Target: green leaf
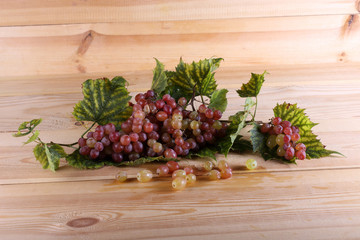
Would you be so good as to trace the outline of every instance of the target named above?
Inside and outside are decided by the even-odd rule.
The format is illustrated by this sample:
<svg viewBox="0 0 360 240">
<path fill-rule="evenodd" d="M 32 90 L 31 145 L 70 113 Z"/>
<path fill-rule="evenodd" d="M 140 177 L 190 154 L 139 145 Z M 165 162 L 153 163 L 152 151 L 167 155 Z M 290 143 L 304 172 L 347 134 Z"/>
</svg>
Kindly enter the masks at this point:
<svg viewBox="0 0 360 240">
<path fill-rule="evenodd" d="M 282 104 L 278 104 L 273 110 L 275 117 L 279 117 L 283 120 L 287 120 L 293 125 L 298 127 L 300 131 L 299 132 L 301 136 L 299 142 L 306 144 L 306 152 L 308 158 L 317 158 L 324 157 L 328 156 L 332 154 L 337 154 L 342 155 L 341 153 L 334 151 L 325 149 L 325 147 L 320 141 L 317 137 L 312 131 L 312 128 L 317 124 L 312 122 L 305 113 L 305 109 L 301 109 L 297 107 L 297 104 L 289 104 L 285 102 Z"/>
<path fill-rule="evenodd" d="M 153 71 L 153 79 L 151 89 L 155 91 L 154 92 L 160 95 L 166 88 L 168 84 L 167 83 L 167 76 L 164 70 L 164 65 L 159 61 L 155 57 L 156 62 L 156 66 Z"/>
<path fill-rule="evenodd" d="M 42 121 L 41 117 L 40 119 L 33 119 L 33 120 L 21 123 L 19 127 L 18 128 L 18 132 L 12 135 L 15 137 L 20 137 L 25 136 L 31 133 L 35 128 L 37 126 L 42 122 Z"/>
<path fill-rule="evenodd" d="M 30 138 L 29 136 L 29 138 L 25 143 L 24 141 L 24 145 L 32 142 L 38 139 L 39 133 L 39 132 L 37 129 Z"/>
<path fill-rule="evenodd" d="M 204 147 L 200 149 L 200 150 L 196 152 L 192 152 L 187 156 L 185 156 L 191 158 L 195 157 L 206 158 L 210 158 L 216 161 L 216 157 L 215 155 L 217 151 L 215 147 L 213 146 L 207 146 L 209 147 Z"/>
<path fill-rule="evenodd" d="M 209 108 L 217 110 L 220 110 L 221 112 L 225 112 L 227 105 L 228 102 L 227 101 L 226 95 L 228 92 L 228 90 L 226 89 L 218 89 L 220 90 L 215 90 L 211 96 L 210 101 Z"/>
<path fill-rule="evenodd" d="M 49 147 L 47 144 L 39 143 L 40 144 L 36 145 L 33 151 L 36 159 L 39 161 L 44 169 L 49 169 L 53 171 L 55 171 L 59 166 L 60 158 L 62 158 L 66 157 L 66 153 L 65 152 L 61 146 L 57 144 L 51 144 Z"/>
<path fill-rule="evenodd" d="M 238 135 L 235 140 L 232 146 L 231 147 L 231 151 L 239 153 L 242 153 L 248 151 L 252 151 L 253 147 L 251 142 L 245 139 L 243 139 L 241 135 Z"/>
<path fill-rule="evenodd" d="M 91 80 L 92 79 L 86 80 L 83 84 L 83 91 L 84 99 L 78 102 L 74 108 L 73 114 L 77 121 L 92 121 L 97 123 L 100 125 L 104 125 L 110 122 L 118 126 L 132 114 L 132 108 L 127 104 L 131 97 L 125 87 L 126 83 L 125 79 L 121 77 L 116 77 L 111 81 L 106 78 Z"/>
<path fill-rule="evenodd" d="M 170 86 L 177 88 L 182 92 L 183 96 L 189 100 L 194 94 L 196 96 L 201 95 L 210 97 L 212 93 L 216 90 L 217 85 L 215 80 L 213 71 L 214 71 L 219 67 L 220 63 L 223 59 L 221 58 L 212 58 L 208 59 L 205 59 L 198 62 L 193 62 L 190 64 L 185 63 L 181 58 L 179 63 L 176 68 L 176 72 L 167 72 L 167 76 L 169 77 L 169 82 L 173 83 Z"/>
<path fill-rule="evenodd" d="M 259 93 L 261 89 L 262 85 L 265 80 L 264 81 L 264 77 L 267 72 L 265 70 L 263 74 L 259 74 L 251 73 L 251 78 L 248 83 L 242 85 L 241 89 L 237 90 L 237 94 L 238 93 L 240 97 L 256 97 Z"/>
<path fill-rule="evenodd" d="M 244 111 L 240 111 L 236 113 L 236 114 L 229 117 L 230 122 L 231 122 L 227 130 L 227 136 L 223 138 L 223 139 L 219 141 L 220 152 L 227 156 L 227 155 L 233 144 L 235 140 L 238 136 L 241 130 L 245 127 L 247 118 L 250 113 L 252 108 L 255 104 L 252 100 L 251 98 L 247 98 L 245 104 Z"/>
<path fill-rule="evenodd" d="M 137 159 L 133 161 L 124 161 L 118 164 L 121 166 L 135 166 L 140 165 L 157 161 L 164 161 L 175 160 L 173 159 L 167 159 L 163 157 L 144 157 Z"/>
</svg>

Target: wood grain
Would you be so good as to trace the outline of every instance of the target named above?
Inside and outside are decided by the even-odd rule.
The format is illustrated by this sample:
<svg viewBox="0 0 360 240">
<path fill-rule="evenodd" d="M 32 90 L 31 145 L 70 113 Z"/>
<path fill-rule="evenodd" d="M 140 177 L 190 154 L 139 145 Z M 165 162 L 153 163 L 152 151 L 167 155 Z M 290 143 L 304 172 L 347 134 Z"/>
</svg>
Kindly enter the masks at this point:
<svg viewBox="0 0 360 240">
<path fill-rule="evenodd" d="M 296 0 L 291 2 L 283 0 L 264 1 L 258 0 L 251 1 L 243 0 L 208 0 L 205 5 L 202 0 L 183 1 L 167 0 L 137 1 L 125 0 L 120 1 L 112 0 L 105 0 L 101 1 L 91 0 L 87 1 L 77 0 L 51 1 L 38 0 L 32 1 L 10 0 L 0 1 L 0 26 L 6 26 L 29 25 L 85 23 L 132 22 L 173 21 L 192 20 L 215 19 L 228 19 L 248 17 L 292 16 L 315 15 L 357 14 L 360 9 L 358 1 L 350 0 L 342 0 L 338 1 L 322 0 L 313 1 L 307 0 Z"/>
<path fill-rule="evenodd" d="M 156 23 L 149 29 L 146 24 L 134 25 L 131 31 L 127 32 L 128 26 L 121 24 L 75 26 L 71 25 L 38 27 L 37 31 L 33 31 L 34 27 L 20 27 L 11 29 L 3 28 L 4 37 L 0 37 L 1 54 L 0 67 L 2 78 L 17 76 L 32 76 L 95 73 L 103 73 L 150 70 L 154 65 L 153 57 L 156 57 L 168 66 L 176 66 L 180 55 L 187 61 L 197 60 L 205 57 L 218 56 L 225 58 L 224 67 L 238 67 L 263 65 L 312 64 L 359 63 L 360 50 L 357 46 L 360 39 L 360 19 L 358 15 L 353 15 L 349 20 L 349 15 L 333 16 L 312 16 L 276 18 L 260 18 L 255 20 L 248 18 L 233 20 L 218 20 L 213 30 L 213 23 L 196 22 L 192 21 L 183 23 L 165 22 L 160 25 Z"/>
<path fill-rule="evenodd" d="M 154 239 L 181 239 L 187 237 L 198 239 L 218 239 L 220 236 L 227 239 L 252 239 L 256 238 L 275 239 L 357 239 L 360 235 L 360 195 L 358 191 L 360 187 L 360 176 L 357 169 L 351 170 L 329 170 L 294 172 L 242 174 L 231 179 L 217 182 L 210 182 L 201 178 L 194 187 L 190 187 L 180 192 L 172 192 L 169 179 L 158 179 L 146 184 L 142 184 L 132 181 L 122 184 L 114 184 L 112 180 L 52 183 L 8 185 L 0 185 L 0 206 L 1 211 L 0 230 L 3 239 L 28 238 L 35 235 L 39 239 Z"/>
</svg>

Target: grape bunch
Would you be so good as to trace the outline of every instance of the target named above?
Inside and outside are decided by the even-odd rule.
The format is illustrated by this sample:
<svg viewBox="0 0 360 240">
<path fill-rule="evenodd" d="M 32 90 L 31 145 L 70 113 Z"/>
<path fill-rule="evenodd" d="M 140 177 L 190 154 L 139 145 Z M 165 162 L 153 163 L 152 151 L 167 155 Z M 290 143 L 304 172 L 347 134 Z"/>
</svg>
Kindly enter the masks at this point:
<svg viewBox="0 0 360 240">
<path fill-rule="evenodd" d="M 292 126 L 290 122 L 285 120 L 285 121 L 278 117 L 274 117 L 270 123 L 265 123 L 261 125 L 260 131 L 265 134 L 267 134 L 270 136 L 267 138 L 266 145 L 271 149 L 277 147 L 276 152 L 278 156 L 283 157 L 287 160 L 292 160 L 294 157 L 300 160 L 304 160 L 306 157 L 306 146 L 302 143 L 298 143 L 299 139 L 300 139 L 299 128 L 295 126 Z"/>
<path fill-rule="evenodd" d="M 139 93 L 135 97 L 136 104 L 128 103 L 133 109 L 132 116 L 121 124 L 121 130 L 117 131 L 114 124 L 110 123 L 103 126 L 99 125 L 93 132 L 88 132 L 86 138 L 83 137 L 78 140 L 80 154 L 88 156 L 92 159 L 101 159 L 111 157 L 114 162 L 131 161 L 135 160 L 141 157 L 150 157 L 163 156 L 166 158 L 176 158 L 179 156 L 187 156 L 190 151 L 195 152 L 209 144 L 214 144 L 216 139 L 226 136 L 227 124 L 219 121 L 222 116 L 222 112 L 218 110 L 213 110 L 207 107 L 203 104 L 199 106 L 197 111 L 193 111 L 185 110 L 189 102 L 182 96 L 177 102 L 169 94 L 165 94 L 161 99 L 157 99 L 153 90 L 149 90 L 145 93 Z"/>
</svg>

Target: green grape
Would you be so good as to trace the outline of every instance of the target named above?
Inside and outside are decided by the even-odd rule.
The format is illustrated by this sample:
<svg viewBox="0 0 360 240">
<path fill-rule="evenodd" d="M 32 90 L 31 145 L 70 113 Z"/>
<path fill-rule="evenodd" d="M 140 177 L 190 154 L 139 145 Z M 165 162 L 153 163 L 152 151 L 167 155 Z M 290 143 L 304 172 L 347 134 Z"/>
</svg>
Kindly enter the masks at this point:
<svg viewBox="0 0 360 240">
<path fill-rule="evenodd" d="M 175 178 L 172 182 L 172 186 L 174 190 L 181 190 L 185 189 L 186 185 L 186 179 L 182 177 L 179 177 Z"/>
<path fill-rule="evenodd" d="M 284 136 L 286 135 L 282 134 L 278 134 L 280 135 L 277 135 L 276 140 L 277 145 L 282 146 L 284 145 Z"/>
<path fill-rule="evenodd" d="M 211 161 L 206 161 L 204 164 L 204 169 L 207 171 L 211 171 L 213 169 L 214 165 Z"/>
<path fill-rule="evenodd" d="M 187 185 L 193 185 L 196 181 L 196 175 L 195 175 L 191 173 L 187 175 L 186 174 L 186 179 L 185 177 Z"/>
<path fill-rule="evenodd" d="M 119 172 L 115 175 L 115 179 L 119 182 L 125 182 L 127 179 L 127 172 L 125 171 L 121 171 Z"/>
<path fill-rule="evenodd" d="M 216 120 L 213 124 L 212 127 L 217 130 L 220 130 L 222 127 L 222 123 L 220 121 Z"/>
<path fill-rule="evenodd" d="M 184 170 L 180 169 L 176 170 L 172 173 L 172 178 L 174 179 L 178 177 L 180 177 L 185 178 L 186 176 L 186 172 Z"/>
<path fill-rule="evenodd" d="M 149 170 L 141 170 L 141 171 L 137 173 L 137 180 L 140 182 L 144 183 L 148 182 L 152 179 L 153 175 L 151 171 Z"/>
<path fill-rule="evenodd" d="M 269 148 L 273 148 L 277 145 L 276 140 L 276 135 L 272 135 L 267 139 L 266 144 Z"/>
<path fill-rule="evenodd" d="M 277 150 L 277 155 L 282 157 L 285 156 L 286 151 L 284 150 L 283 146 L 279 146 Z"/>
<path fill-rule="evenodd" d="M 192 130 L 197 129 L 198 129 L 200 125 L 198 121 L 192 120 L 194 121 L 191 121 L 190 125 L 191 129 L 194 129 Z"/>
<path fill-rule="evenodd" d="M 211 170 L 209 173 L 209 179 L 212 180 L 219 180 L 221 178 L 221 174 L 220 171 L 216 170 Z"/>
<path fill-rule="evenodd" d="M 257 166 L 257 161 L 253 159 L 249 159 L 246 161 L 246 165 L 247 169 L 252 170 L 256 168 Z"/>
<path fill-rule="evenodd" d="M 221 170 L 228 168 L 229 168 L 229 165 L 226 160 L 220 160 L 218 163 L 218 168 Z"/>
</svg>

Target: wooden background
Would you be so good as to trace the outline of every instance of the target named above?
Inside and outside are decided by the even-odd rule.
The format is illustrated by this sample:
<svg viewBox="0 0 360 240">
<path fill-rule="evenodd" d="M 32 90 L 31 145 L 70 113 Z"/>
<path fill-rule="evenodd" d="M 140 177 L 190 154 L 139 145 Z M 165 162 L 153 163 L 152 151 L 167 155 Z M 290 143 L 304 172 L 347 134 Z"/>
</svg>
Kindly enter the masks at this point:
<svg viewBox="0 0 360 240">
<path fill-rule="evenodd" d="M 181 239 L 187 237 L 197 239 L 360 239 L 360 233 L 360 41 L 360 1 L 348 0 L 299 0 L 289 1 L 231 0 L 139 1 L 87 0 L 42 1 L 2 0 L 0 4 L 0 230 L 0 239 Z M 81 97 L 80 83 L 89 78 L 123 76 L 130 82 L 129 89 L 133 95 L 150 87 L 155 56 L 169 69 L 173 69 L 181 56 L 187 61 L 216 56 L 225 59 L 215 76 L 220 87 L 229 89 L 229 105 L 225 117 L 238 111 L 240 103 L 234 91 L 250 78 L 250 72 L 268 72 L 259 103 L 257 119 L 266 120 L 272 116 L 272 108 L 278 102 L 289 101 L 305 108 L 313 121 L 320 123 L 314 130 L 328 148 L 342 152 L 346 157 L 332 157 L 286 165 L 276 162 L 265 162 L 254 155 L 230 155 L 229 159 L 236 173 L 230 181 L 210 182 L 202 177 L 196 185 L 181 192 L 172 192 L 169 179 L 158 179 L 144 185 L 134 181 L 124 184 L 114 184 L 113 179 L 118 169 L 113 167 L 84 171 L 73 169 L 62 162 L 58 173 L 43 170 L 32 154 L 32 146 L 22 146 L 23 139 L 15 139 L 11 135 L 22 121 L 41 117 L 45 120 L 40 126 L 42 139 L 60 142 L 74 142 L 83 130 L 76 126 L 71 114 L 72 108 Z M 256 171 L 245 171 L 244 162 L 250 157 L 256 157 L 260 166 Z M 156 164 L 129 169 L 129 173 L 134 174 L 141 168 L 156 169 Z"/>
</svg>

